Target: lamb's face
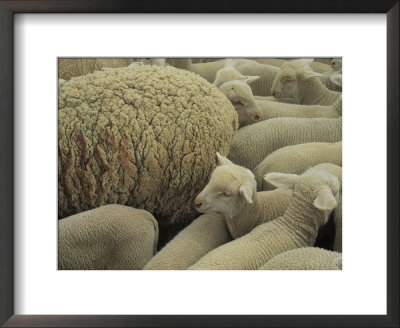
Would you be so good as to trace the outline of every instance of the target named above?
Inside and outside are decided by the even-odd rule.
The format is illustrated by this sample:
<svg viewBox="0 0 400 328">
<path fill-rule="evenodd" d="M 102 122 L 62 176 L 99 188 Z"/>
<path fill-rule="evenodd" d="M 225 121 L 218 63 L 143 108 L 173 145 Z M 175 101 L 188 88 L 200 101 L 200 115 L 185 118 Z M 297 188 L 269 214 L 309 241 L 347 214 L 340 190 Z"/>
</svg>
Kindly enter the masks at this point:
<svg viewBox="0 0 400 328">
<path fill-rule="evenodd" d="M 232 218 L 238 207 L 243 202 L 251 203 L 256 190 L 256 183 L 255 178 L 251 171 L 242 167 L 232 164 L 225 164 L 217 167 L 212 174 L 209 182 L 200 194 L 195 198 L 195 207 L 198 212 L 203 213 L 216 212 L 221 214 L 225 217 Z"/>
<path fill-rule="evenodd" d="M 273 83 L 271 91 L 273 96 L 282 102 L 291 103 L 300 103 L 299 88 L 296 73 L 293 69 L 281 69 L 277 75 Z"/>
<path fill-rule="evenodd" d="M 340 59 L 332 59 L 331 62 L 331 67 L 335 70 L 341 69 L 342 67 L 342 60 Z"/>
<path fill-rule="evenodd" d="M 239 122 L 239 126 L 242 126 L 252 124 L 260 120 L 261 118 L 261 112 L 258 107 L 256 103 L 250 87 L 244 82 L 235 80 L 227 82 L 220 86 L 219 90 L 229 99 L 238 114 Z"/>
</svg>

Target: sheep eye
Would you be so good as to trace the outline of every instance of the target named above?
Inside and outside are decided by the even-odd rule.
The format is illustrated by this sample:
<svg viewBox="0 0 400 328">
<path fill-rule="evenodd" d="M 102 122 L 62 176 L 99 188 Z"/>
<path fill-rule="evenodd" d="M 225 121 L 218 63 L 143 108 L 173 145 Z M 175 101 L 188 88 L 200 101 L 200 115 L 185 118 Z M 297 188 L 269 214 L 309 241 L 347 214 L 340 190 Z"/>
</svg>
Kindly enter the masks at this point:
<svg viewBox="0 0 400 328">
<path fill-rule="evenodd" d="M 225 191 L 225 193 L 224 191 L 222 195 L 226 197 L 232 196 L 231 195 L 231 193 Z"/>
<path fill-rule="evenodd" d="M 283 80 L 284 84 L 285 83 L 293 82 L 293 79 L 289 77 L 285 77 Z"/>
<path fill-rule="evenodd" d="M 235 105 L 243 105 L 243 102 L 241 101 L 233 101 L 232 104 Z"/>
</svg>

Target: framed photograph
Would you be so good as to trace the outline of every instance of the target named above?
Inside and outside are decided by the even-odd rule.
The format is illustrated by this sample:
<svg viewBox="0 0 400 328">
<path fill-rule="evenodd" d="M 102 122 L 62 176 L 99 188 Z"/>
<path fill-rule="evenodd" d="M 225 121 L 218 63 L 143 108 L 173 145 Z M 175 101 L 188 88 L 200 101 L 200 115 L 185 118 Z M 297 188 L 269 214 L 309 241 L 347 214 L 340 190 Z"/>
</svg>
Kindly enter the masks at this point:
<svg viewBox="0 0 400 328">
<path fill-rule="evenodd" d="M 288 0 L 280 1 L 215 3 L 208 1 L 202 3 L 111 1 L 73 2 L 69 1 L 0 1 L 0 59 L 3 69 L 0 88 L 1 113 L 0 201 L 2 212 L 0 223 L 0 323 L 5 327 L 37 327 L 48 326 L 88 327 L 197 326 L 296 327 L 352 326 L 397 327 L 399 323 L 398 252 L 399 112 L 398 91 L 399 1 L 303 2 Z M 139 270 L 153 255 L 157 235 L 147 244 L 150 256 L 122 271 L 116 254 L 112 265 L 94 267 L 71 264 L 60 250 L 60 222 L 103 204 L 122 204 L 151 210 L 157 219 L 146 217 L 144 221 L 160 223 L 160 216 L 178 221 L 191 215 L 188 207 L 174 198 L 162 206 L 163 174 L 174 183 L 173 190 L 191 201 L 190 209 L 207 214 L 209 203 L 204 180 L 195 180 L 196 192 L 179 188 L 181 179 L 188 177 L 185 167 L 197 167 L 196 159 L 182 154 L 180 177 L 173 177 L 169 170 L 152 165 L 151 160 L 179 144 L 176 137 L 161 145 L 156 153 L 145 151 L 135 153 L 136 159 L 146 164 L 135 167 L 124 164 L 124 154 L 130 156 L 129 141 L 113 139 L 112 124 L 106 123 L 99 129 L 103 118 L 96 116 L 96 103 L 101 102 L 103 116 L 118 110 L 120 122 L 128 122 L 119 131 L 138 131 L 145 122 L 163 121 L 156 115 L 148 120 L 139 110 L 136 119 L 128 118 L 120 108 L 141 108 L 153 103 L 161 109 L 194 107 L 201 116 L 190 123 L 197 139 L 201 152 L 223 152 L 210 161 L 208 178 L 218 158 L 220 165 L 236 163 L 255 170 L 248 155 L 233 157 L 231 139 L 237 127 L 262 123 L 264 112 L 259 112 L 223 86 L 233 79 L 250 90 L 251 98 L 268 97 L 288 102 L 296 95 L 286 93 L 284 84 L 294 85 L 287 75 L 269 82 L 269 94 L 261 94 L 256 85 L 263 79 L 246 70 L 247 59 L 272 68 L 273 73 L 283 72 L 287 58 L 296 58 L 308 70 L 315 58 L 312 76 L 321 67 L 333 67 L 328 79 L 340 88 L 340 126 L 343 118 L 343 250 L 339 270 L 278 270 L 223 266 L 212 259 L 202 271 L 198 261 L 194 270 Z M 112 78 L 125 73 L 124 81 L 138 91 L 102 91 Z M 179 65 L 214 62 L 216 57 L 222 66 L 209 75 Z M 77 73 L 67 65 L 90 59 L 96 61 L 91 72 Z M 181 229 L 163 225 L 157 242 L 164 244 Z M 252 187 L 241 185 L 238 194 L 250 204 L 254 200 Z M 163 90 L 156 94 L 142 83 L 150 79 L 169 91 L 164 100 Z M 314 206 L 332 210 L 333 197 L 324 195 Z M 129 58 L 129 69 L 111 68 L 110 60 Z M 126 193 L 119 187 L 113 191 L 111 175 L 121 176 Z M 205 132 L 229 142 L 203 142 Z M 201 97 L 188 99 L 181 95 L 186 91 L 192 94 L 205 93 Z M 112 160 L 118 161 L 123 170 L 111 172 Z M 141 142 L 151 143 L 152 135 L 140 134 Z M 180 130 L 178 119 L 168 123 L 174 131 Z M 234 191 L 226 187 L 220 195 L 229 198 Z M 156 197 L 144 189 L 151 187 L 162 192 Z M 214 122 L 202 116 L 205 111 L 213 112 Z M 105 188 L 90 189 L 94 179 Z M 275 176 L 269 176 L 269 183 L 283 183 Z M 344 74 L 334 65 L 339 65 L 336 59 L 342 59 Z M 121 208 L 108 208 L 116 218 Z M 157 186 L 150 177 L 161 173 Z M 225 217 L 231 237 L 236 234 Z M 168 80 L 177 73 L 184 74 L 177 80 Z M 207 127 L 200 131 L 195 128 L 205 122 Z M 84 166 L 90 168 L 96 177 L 84 171 Z M 131 193 L 139 203 L 129 203 Z M 136 188 L 128 188 L 136 178 Z M 179 147 L 198 147 L 184 143 Z M 116 154 L 109 156 L 107 148 Z"/>
</svg>

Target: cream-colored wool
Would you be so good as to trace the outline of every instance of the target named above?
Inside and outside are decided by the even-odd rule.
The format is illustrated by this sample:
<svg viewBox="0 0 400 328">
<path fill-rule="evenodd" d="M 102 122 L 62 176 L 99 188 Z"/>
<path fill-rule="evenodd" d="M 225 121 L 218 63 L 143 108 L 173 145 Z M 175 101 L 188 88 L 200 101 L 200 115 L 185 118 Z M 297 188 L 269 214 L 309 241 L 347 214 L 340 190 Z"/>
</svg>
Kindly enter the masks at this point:
<svg viewBox="0 0 400 328">
<path fill-rule="evenodd" d="M 321 81 L 321 74 L 313 72 L 308 63 L 301 60 L 297 60 L 286 63 L 282 66 L 273 83 L 272 90 L 272 95 L 280 101 L 290 103 L 309 105 L 331 105 L 341 96 L 341 92 L 338 92 L 330 90 L 323 85 Z"/>
<path fill-rule="evenodd" d="M 320 79 L 323 85 L 327 88 L 334 91 L 338 91 L 341 92 L 342 90 L 342 74 L 322 74 L 324 75 L 320 76 Z"/>
<path fill-rule="evenodd" d="M 238 165 L 243 166 L 252 170 L 266 157 L 274 151 L 282 147 L 304 143 L 317 142 L 337 142 L 342 140 L 342 127 L 341 118 L 290 118 L 282 117 L 280 118 L 275 118 L 244 127 L 238 130 L 234 136 L 233 140 L 230 147 L 228 158 Z"/>
<path fill-rule="evenodd" d="M 292 194 L 291 190 L 284 190 L 280 189 L 269 192 L 256 192 L 256 181 L 253 173 L 249 170 L 243 167 L 236 165 L 223 156 L 217 153 L 218 160 L 220 165 L 213 172 L 209 182 L 196 198 L 195 203 L 196 209 L 201 213 L 212 213 L 216 212 L 222 215 L 225 219 L 231 236 L 235 239 L 240 237 L 248 233 L 255 227 L 261 224 L 272 220 L 283 214 L 287 207 L 288 202 Z"/>
<path fill-rule="evenodd" d="M 182 58 L 179 64 L 179 68 L 187 70 L 195 73 L 199 75 L 212 84 L 215 80 L 217 71 L 223 68 L 227 65 L 231 65 L 234 67 L 241 64 L 252 63 L 250 60 L 237 58 L 238 59 L 223 59 L 211 62 L 193 64 L 190 58 Z"/>
<path fill-rule="evenodd" d="M 120 205 L 107 205 L 65 218 L 58 221 L 58 269 L 65 270 L 140 270 L 149 261 L 156 251 L 158 235 L 158 224 L 154 217 L 147 211 Z"/>
<path fill-rule="evenodd" d="M 263 270 L 341 270 L 341 266 L 336 265 L 337 259 L 341 258 L 342 254 L 338 252 L 334 252 L 319 248 L 311 247 L 305 247 L 287 251 L 274 257 L 261 267 L 258 269 Z"/>
<path fill-rule="evenodd" d="M 310 62 L 309 65 L 312 69 L 314 72 L 323 73 L 331 72 L 332 71 L 332 67 L 329 65 L 324 63 L 313 61 L 314 62 Z"/>
<path fill-rule="evenodd" d="M 293 194 L 289 201 L 288 207 L 284 214 L 275 220 L 259 225 L 249 233 L 210 252 L 188 269 L 194 270 L 253 270 L 259 268 L 275 256 L 289 250 L 304 247 L 311 247 L 314 243 L 320 227 L 326 223 L 330 213 L 337 205 L 339 194 L 340 182 L 336 177 L 323 170 L 311 168 L 300 176 L 296 175 L 276 173 L 271 173 L 266 176 L 268 180 L 281 188 L 293 190 Z"/>
<path fill-rule="evenodd" d="M 335 143 L 307 143 L 284 147 L 277 150 L 268 155 L 255 169 L 254 172 L 256 178 L 258 190 L 271 190 L 275 189 L 274 186 L 265 181 L 263 178 L 267 173 L 275 172 L 301 174 L 309 168 L 321 163 L 331 163 L 342 166 L 342 141 Z"/>
<path fill-rule="evenodd" d="M 238 72 L 245 76 L 257 76 L 261 77 L 250 84 L 253 94 L 259 96 L 271 96 L 272 94 L 271 89 L 274 81 L 279 71 L 279 68 L 275 66 L 265 65 L 254 62 L 250 62 L 250 63 L 238 65 L 235 68 Z"/>
<path fill-rule="evenodd" d="M 150 270 L 185 270 L 196 262 L 207 253 L 221 245 L 229 242 L 232 238 L 229 232 L 224 218 L 220 215 L 216 213 L 207 213 L 199 217 L 177 235 L 158 253 L 152 258 L 144 268 Z"/>
<path fill-rule="evenodd" d="M 250 59 L 261 64 L 273 66 L 279 67 L 281 66 L 289 60 L 277 58 L 247 58 Z"/>
<path fill-rule="evenodd" d="M 137 58 L 58 58 L 58 77 L 65 80 L 69 80 L 73 77 L 81 76 L 98 71 L 104 68 L 110 68 L 125 67 L 134 62 L 138 60 Z"/>
<path fill-rule="evenodd" d="M 188 223 L 197 216 L 193 206 L 194 199 L 204 186 L 216 164 L 215 155 L 216 151 L 226 154 L 238 124 L 238 117 L 232 105 L 214 86 L 195 74 L 175 68 L 145 65 L 97 72 L 72 79 L 64 83 L 59 94 L 58 192 L 59 200 L 59 217 L 64 217 L 106 204 L 120 204 L 148 210 L 156 217 L 160 225 Z"/>
</svg>

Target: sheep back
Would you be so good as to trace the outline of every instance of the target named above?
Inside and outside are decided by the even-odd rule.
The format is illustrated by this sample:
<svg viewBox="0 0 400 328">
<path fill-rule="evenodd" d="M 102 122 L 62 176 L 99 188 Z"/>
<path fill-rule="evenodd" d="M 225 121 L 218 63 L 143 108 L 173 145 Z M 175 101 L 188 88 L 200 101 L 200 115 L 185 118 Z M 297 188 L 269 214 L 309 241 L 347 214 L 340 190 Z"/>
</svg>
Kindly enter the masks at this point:
<svg viewBox="0 0 400 328">
<path fill-rule="evenodd" d="M 324 249 L 311 247 L 305 247 L 287 251 L 276 256 L 269 260 L 266 264 L 259 268 L 261 270 L 335 270 L 340 269 L 333 263 L 337 258 L 341 257 L 341 253 L 329 251 Z"/>
<path fill-rule="evenodd" d="M 59 93 L 59 116 L 58 189 L 60 218 L 107 204 L 119 204 L 145 209 L 153 214 L 161 225 L 180 224 L 189 222 L 197 216 L 192 205 L 195 197 L 202 190 L 216 165 L 215 152 L 226 154 L 238 124 L 238 117 L 232 105 L 215 87 L 193 73 L 170 67 L 148 66 L 134 66 L 130 68 L 117 68 L 77 77 L 65 82 Z"/>
<path fill-rule="evenodd" d="M 120 205 L 108 205 L 67 217 L 58 221 L 58 268 L 64 270 L 102 270 L 141 269 L 149 261 L 156 251 L 158 235 L 158 224 L 154 217 L 147 211 Z"/>
</svg>

